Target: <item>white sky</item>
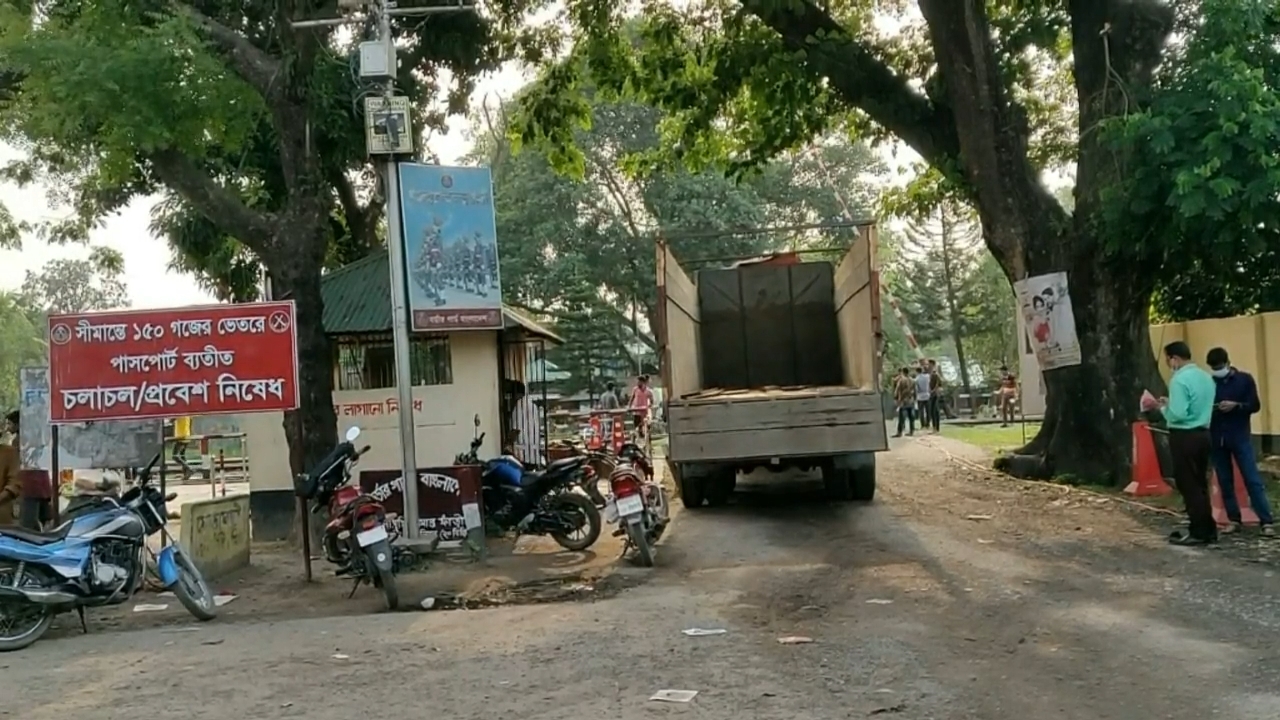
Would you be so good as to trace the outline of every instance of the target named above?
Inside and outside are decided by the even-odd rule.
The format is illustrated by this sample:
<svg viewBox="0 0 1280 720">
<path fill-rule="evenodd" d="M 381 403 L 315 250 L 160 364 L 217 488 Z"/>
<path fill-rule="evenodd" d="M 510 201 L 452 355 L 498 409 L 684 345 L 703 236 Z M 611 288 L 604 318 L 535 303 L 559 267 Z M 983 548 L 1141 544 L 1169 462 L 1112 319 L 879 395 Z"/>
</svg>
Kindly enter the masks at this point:
<svg viewBox="0 0 1280 720">
<path fill-rule="evenodd" d="M 214 299 L 196 285 L 191 277 L 169 270 L 170 252 L 167 243 L 149 233 L 150 212 L 155 200 L 150 198 L 137 200 L 91 235 L 91 244 L 113 247 L 124 255 L 125 279 L 134 308 L 158 308 L 210 303 Z M 81 245 L 51 246 L 33 237 L 25 239 L 21 250 L 0 250 L 0 289 L 14 291 L 20 287 L 27 271 L 38 272 L 48 261 L 60 258 L 82 258 L 88 255 L 90 247 Z M 19 220 L 34 222 L 67 216 L 68 212 L 51 206 L 46 196 L 46 188 L 33 186 L 21 189 L 11 184 L 0 183 L 0 202 Z M 445 165 L 454 162 L 469 149 L 470 143 L 464 134 L 468 124 L 466 118 L 452 118 L 448 134 L 437 134 L 429 141 L 429 148 Z M 479 104 L 486 95 L 509 96 L 524 83 L 523 73 L 516 69 L 506 69 L 479 82 L 472 101 Z M 0 143 L 0 164 L 18 158 L 18 150 Z"/>
</svg>

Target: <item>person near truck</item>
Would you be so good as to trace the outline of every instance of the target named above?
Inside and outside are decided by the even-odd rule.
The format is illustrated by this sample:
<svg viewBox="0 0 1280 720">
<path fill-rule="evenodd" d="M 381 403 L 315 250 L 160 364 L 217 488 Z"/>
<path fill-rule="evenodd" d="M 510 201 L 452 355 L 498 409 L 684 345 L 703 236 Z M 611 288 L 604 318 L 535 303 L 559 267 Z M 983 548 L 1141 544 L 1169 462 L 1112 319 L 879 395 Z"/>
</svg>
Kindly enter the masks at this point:
<svg viewBox="0 0 1280 720">
<path fill-rule="evenodd" d="M 12 442 L 0 445 L 0 525 L 13 525 L 17 523 L 22 495 L 22 487 L 19 471 L 21 463 L 18 447 L 17 426 L 17 410 L 6 415 L 7 425 L 14 434 Z"/>
<path fill-rule="evenodd" d="M 1001 375 L 996 395 L 997 402 L 1001 419 L 1001 427 L 1006 427 L 1015 421 L 1015 408 L 1017 400 L 1018 390 L 1017 379 L 1007 366 L 1000 367 Z"/>
<path fill-rule="evenodd" d="M 913 369 L 913 380 L 915 388 L 915 396 L 920 425 L 922 429 L 927 428 L 930 423 L 930 376 L 927 370 L 927 365 L 922 363 L 921 367 Z"/>
<path fill-rule="evenodd" d="M 936 360 L 930 359 L 928 363 L 928 375 L 929 399 L 928 399 L 930 423 L 935 433 L 940 432 L 940 423 L 943 400 L 943 383 L 940 371 Z"/>
<path fill-rule="evenodd" d="M 1219 529 L 1219 533 L 1235 533 L 1241 528 L 1241 510 L 1235 492 L 1235 468 L 1238 468 L 1251 505 L 1258 517 L 1262 534 L 1269 537 L 1274 536 L 1274 518 L 1260 473 L 1251 440 L 1250 417 L 1261 409 L 1257 385 L 1253 376 L 1232 366 L 1225 348 L 1215 347 L 1208 352 L 1206 360 L 1215 384 L 1214 406 L 1210 429 L 1212 444 L 1211 458 L 1221 493 L 1223 506 L 1229 521 L 1225 527 Z"/>
<path fill-rule="evenodd" d="M 911 377 L 909 367 L 902 367 L 898 375 L 895 379 L 893 391 L 898 414 L 897 431 L 894 437 L 902 437 L 905 427 L 909 427 L 909 435 L 914 435 L 916 402 L 914 381 Z"/>
<path fill-rule="evenodd" d="M 35 468 L 22 468 L 20 441 L 20 415 L 18 411 L 13 411 L 6 416 L 6 429 L 11 435 L 11 443 L 18 458 L 18 473 L 21 495 L 21 499 L 18 508 L 18 518 L 22 527 L 32 531 L 39 531 L 46 525 L 52 522 L 52 486 L 48 471 Z"/>
<path fill-rule="evenodd" d="M 649 385 L 649 375 L 640 375 L 637 379 L 637 384 L 631 394 L 628 406 L 634 418 L 638 437 L 647 437 L 651 409 L 654 404 L 654 397 L 653 392 Z"/>
</svg>

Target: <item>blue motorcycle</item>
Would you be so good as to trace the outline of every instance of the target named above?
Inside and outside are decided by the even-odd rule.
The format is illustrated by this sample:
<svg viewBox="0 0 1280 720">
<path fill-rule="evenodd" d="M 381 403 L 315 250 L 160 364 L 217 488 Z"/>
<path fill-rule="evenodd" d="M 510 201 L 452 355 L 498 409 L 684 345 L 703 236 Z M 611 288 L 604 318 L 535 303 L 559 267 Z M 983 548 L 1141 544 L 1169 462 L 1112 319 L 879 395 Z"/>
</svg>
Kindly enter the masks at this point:
<svg viewBox="0 0 1280 720">
<path fill-rule="evenodd" d="M 159 454 L 139 473 L 137 483 L 117 500 L 105 498 L 99 506 L 91 508 L 47 532 L 32 532 L 18 527 L 0 527 L 0 652 L 20 650 L 32 645 L 46 633 L 56 615 L 76 610 L 85 631 L 84 608 L 123 604 L 144 586 L 148 570 L 148 558 L 153 558 L 162 586 L 172 590 L 183 606 L 200 621 L 214 619 L 217 610 L 211 590 L 192 561 L 166 529 L 167 515 L 165 504 L 177 495 L 164 496 L 150 481 L 151 471 L 160 458 Z M 166 543 L 157 554 L 148 547 L 146 538 L 160 532 Z"/>
</svg>

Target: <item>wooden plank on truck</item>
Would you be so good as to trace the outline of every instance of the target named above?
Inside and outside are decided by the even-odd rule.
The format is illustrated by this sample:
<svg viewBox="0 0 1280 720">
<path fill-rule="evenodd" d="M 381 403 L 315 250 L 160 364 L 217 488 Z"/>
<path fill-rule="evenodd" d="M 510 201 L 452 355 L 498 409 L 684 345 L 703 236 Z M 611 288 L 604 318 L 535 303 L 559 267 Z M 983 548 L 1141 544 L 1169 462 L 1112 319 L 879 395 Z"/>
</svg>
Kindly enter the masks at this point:
<svg viewBox="0 0 1280 720">
<path fill-rule="evenodd" d="M 736 394 L 676 403 L 667 406 L 671 428 L 669 456 L 675 462 L 730 461 L 756 458 L 822 456 L 883 450 L 886 445 L 884 417 L 878 393 L 864 391 L 822 392 L 826 387 L 787 392 L 757 392 L 745 395 Z"/>
<path fill-rule="evenodd" d="M 656 251 L 656 259 L 658 290 L 657 321 L 658 352 L 666 398 L 676 398 L 702 390 L 702 378 L 699 360 L 700 346 L 699 330 L 700 318 L 697 287 L 675 259 L 665 242 L 658 241 Z"/>
<path fill-rule="evenodd" d="M 878 268 L 876 262 L 876 231 L 874 226 L 860 227 L 858 236 L 838 266 L 835 273 L 835 298 L 845 384 L 868 390 L 879 390 L 881 333 L 878 282 Z"/>
</svg>

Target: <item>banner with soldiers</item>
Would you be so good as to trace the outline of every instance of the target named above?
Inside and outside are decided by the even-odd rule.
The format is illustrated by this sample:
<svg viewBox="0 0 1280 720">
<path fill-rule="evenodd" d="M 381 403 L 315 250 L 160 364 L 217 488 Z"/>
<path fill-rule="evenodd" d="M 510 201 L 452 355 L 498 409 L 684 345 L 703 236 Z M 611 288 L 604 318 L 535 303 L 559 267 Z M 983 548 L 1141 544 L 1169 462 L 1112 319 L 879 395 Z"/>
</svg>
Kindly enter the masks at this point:
<svg viewBox="0 0 1280 720">
<path fill-rule="evenodd" d="M 403 233 L 411 326 L 414 331 L 439 331 L 469 329 L 498 329 L 502 327 L 501 289 L 490 169 L 481 167 L 449 167 L 406 163 L 399 166 Z"/>
</svg>

